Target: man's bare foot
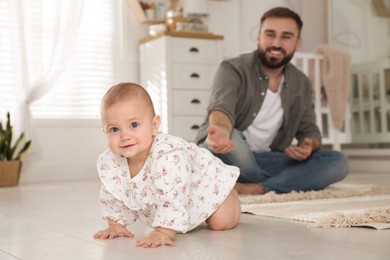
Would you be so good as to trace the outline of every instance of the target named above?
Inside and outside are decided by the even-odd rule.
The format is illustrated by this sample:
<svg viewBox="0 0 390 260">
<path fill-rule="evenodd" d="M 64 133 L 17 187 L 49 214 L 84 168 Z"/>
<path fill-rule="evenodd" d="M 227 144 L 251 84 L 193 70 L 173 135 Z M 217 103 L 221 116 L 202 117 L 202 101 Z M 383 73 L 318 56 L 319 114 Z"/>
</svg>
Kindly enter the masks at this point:
<svg viewBox="0 0 390 260">
<path fill-rule="evenodd" d="M 266 192 L 262 185 L 261 184 L 253 183 L 239 183 L 237 182 L 234 187 L 238 194 L 243 195 L 256 195 L 265 194 Z"/>
</svg>

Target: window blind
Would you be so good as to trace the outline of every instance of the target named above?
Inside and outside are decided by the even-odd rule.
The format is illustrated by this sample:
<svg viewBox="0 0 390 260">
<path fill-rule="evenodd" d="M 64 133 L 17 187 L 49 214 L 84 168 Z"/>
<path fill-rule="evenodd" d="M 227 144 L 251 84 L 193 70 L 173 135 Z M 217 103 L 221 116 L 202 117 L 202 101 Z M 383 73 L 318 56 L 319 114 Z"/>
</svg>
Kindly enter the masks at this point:
<svg viewBox="0 0 390 260">
<path fill-rule="evenodd" d="M 118 75 L 124 70 L 116 70 L 117 62 L 123 54 L 120 50 L 122 46 L 127 45 L 120 42 L 123 28 L 123 11 L 123 0 L 85 0 L 79 32 L 73 54 L 64 72 L 52 88 L 40 99 L 33 103 L 30 107 L 34 118 L 98 118 L 100 111 L 99 107 L 102 96 L 109 87 L 116 83 L 114 79 L 123 78 L 123 75 Z M 0 0 L 0 87 L 1 91 L 0 98 L 0 112 L 4 115 L 6 110 L 13 110 L 17 97 L 15 91 L 15 77 L 17 77 L 17 67 L 21 64 L 15 64 L 20 58 L 19 47 L 17 43 L 19 39 L 9 39 L 10 31 L 13 25 L 12 16 L 6 1 Z M 43 8 L 59 8 L 59 5 L 51 4 Z M 34 6 L 24 6 L 25 9 Z M 36 23 L 42 22 L 37 18 Z"/>
</svg>

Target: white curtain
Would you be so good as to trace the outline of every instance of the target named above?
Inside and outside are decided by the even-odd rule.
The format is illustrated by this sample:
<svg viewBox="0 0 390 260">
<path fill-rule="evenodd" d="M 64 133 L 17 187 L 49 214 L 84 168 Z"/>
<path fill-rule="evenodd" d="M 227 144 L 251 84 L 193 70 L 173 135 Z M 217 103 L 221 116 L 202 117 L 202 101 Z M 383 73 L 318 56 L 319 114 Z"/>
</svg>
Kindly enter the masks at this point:
<svg viewBox="0 0 390 260">
<path fill-rule="evenodd" d="M 34 132 L 32 116 L 30 109 L 31 104 L 45 95 L 54 85 L 65 69 L 71 57 L 77 38 L 81 20 L 84 3 L 84 0 L 9 0 L 10 9 L 13 13 L 14 20 L 17 24 L 14 37 L 20 46 L 19 77 L 19 82 L 16 83 L 18 104 L 16 108 L 15 121 L 15 134 L 25 132 L 26 139 L 33 139 L 33 154 L 39 150 L 37 142 L 34 143 Z"/>
</svg>

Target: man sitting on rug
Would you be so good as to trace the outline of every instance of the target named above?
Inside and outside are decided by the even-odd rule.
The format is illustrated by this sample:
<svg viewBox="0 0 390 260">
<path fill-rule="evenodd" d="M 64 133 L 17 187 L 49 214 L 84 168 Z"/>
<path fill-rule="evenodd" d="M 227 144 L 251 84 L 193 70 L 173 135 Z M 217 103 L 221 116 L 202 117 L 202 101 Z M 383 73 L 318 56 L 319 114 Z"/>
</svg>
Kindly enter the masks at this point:
<svg viewBox="0 0 390 260">
<path fill-rule="evenodd" d="M 348 160 L 341 152 L 320 149 L 321 143 L 321 135 L 315 120 L 312 98 L 312 88 L 309 79 L 299 70 L 289 62 L 301 43 L 301 31 L 303 24 L 299 15 L 287 8 L 277 7 L 266 12 L 261 19 L 259 32 L 257 36 L 257 50 L 222 62 L 215 76 L 206 122 L 201 127 L 196 138 L 197 143 L 206 147 L 226 163 L 240 167 L 241 173 L 235 188 L 239 194 L 263 194 L 269 191 L 284 193 L 299 191 L 318 190 L 343 179 L 348 173 Z M 299 143 L 296 147 L 291 145 L 295 137 Z"/>
</svg>

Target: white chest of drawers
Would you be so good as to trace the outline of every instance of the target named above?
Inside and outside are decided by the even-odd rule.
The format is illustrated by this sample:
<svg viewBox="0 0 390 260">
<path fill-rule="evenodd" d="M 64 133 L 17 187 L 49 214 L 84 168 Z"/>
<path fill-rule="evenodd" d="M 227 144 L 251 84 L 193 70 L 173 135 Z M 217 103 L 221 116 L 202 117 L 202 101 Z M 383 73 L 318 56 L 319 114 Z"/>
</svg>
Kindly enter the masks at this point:
<svg viewBox="0 0 390 260">
<path fill-rule="evenodd" d="M 147 89 L 152 98 L 155 107 L 156 113 L 161 116 L 161 131 L 177 136 L 179 136 L 188 141 L 193 141 L 200 125 L 204 121 L 211 92 L 211 87 L 214 76 L 218 66 L 222 59 L 222 36 L 207 34 L 193 38 L 181 33 L 167 33 L 161 36 L 142 40 L 140 46 L 140 63 L 141 85 Z"/>
</svg>

